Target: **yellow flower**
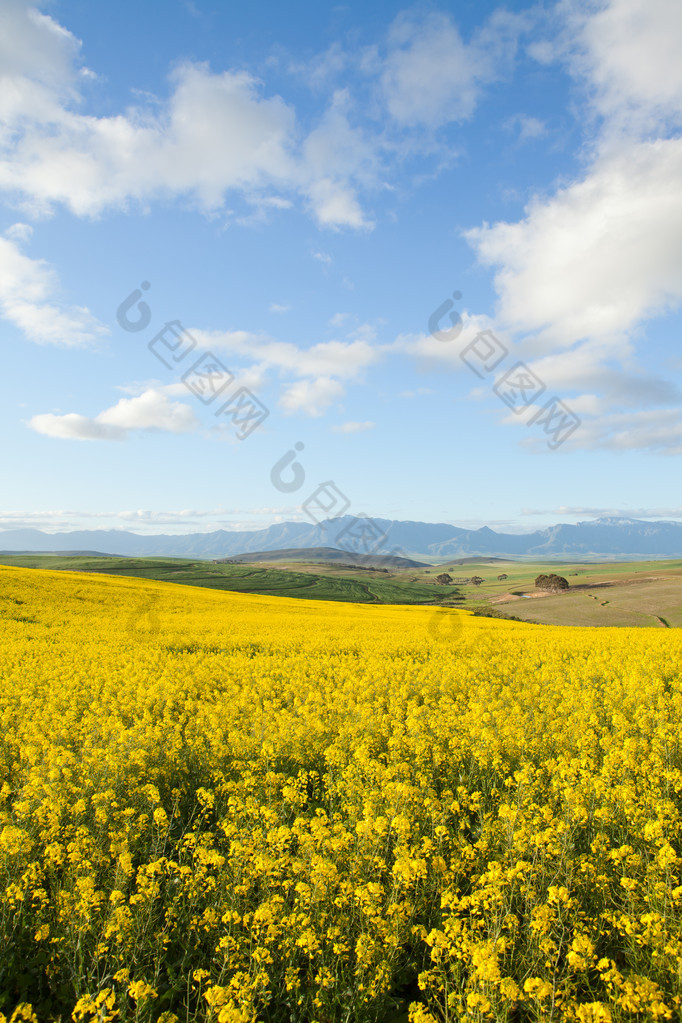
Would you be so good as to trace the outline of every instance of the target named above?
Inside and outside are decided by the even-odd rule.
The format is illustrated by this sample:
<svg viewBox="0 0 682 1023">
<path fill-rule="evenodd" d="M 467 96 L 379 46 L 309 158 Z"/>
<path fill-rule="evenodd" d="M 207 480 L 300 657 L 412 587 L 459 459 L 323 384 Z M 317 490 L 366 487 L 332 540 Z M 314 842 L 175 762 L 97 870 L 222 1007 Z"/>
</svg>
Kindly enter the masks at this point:
<svg viewBox="0 0 682 1023">
<path fill-rule="evenodd" d="M 27 1023 L 38 1023 L 37 1017 L 33 1011 L 31 1003 L 20 1003 L 14 1010 L 10 1019 L 10 1023 L 18 1023 L 23 1020 Z"/>
<path fill-rule="evenodd" d="M 579 1023 L 612 1023 L 612 1016 L 609 1006 L 600 1002 L 593 1002 L 580 1005 L 576 1011 L 576 1017 Z"/>
<path fill-rule="evenodd" d="M 524 991 L 530 996 L 539 1000 L 546 999 L 552 995 L 553 989 L 551 984 L 541 978 L 527 978 L 524 984 Z"/>
<path fill-rule="evenodd" d="M 128 988 L 128 993 L 135 1001 L 158 997 L 155 989 L 141 979 L 130 984 Z"/>
</svg>

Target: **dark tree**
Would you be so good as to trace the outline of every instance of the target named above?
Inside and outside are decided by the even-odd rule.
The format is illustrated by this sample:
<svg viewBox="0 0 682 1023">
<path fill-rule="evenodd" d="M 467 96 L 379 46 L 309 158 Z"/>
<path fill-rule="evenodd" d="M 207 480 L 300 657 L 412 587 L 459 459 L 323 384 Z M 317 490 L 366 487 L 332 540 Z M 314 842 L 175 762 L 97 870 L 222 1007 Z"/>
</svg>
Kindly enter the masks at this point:
<svg viewBox="0 0 682 1023">
<path fill-rule="evenodd" d="M 554 592 L 558 592 L 569 589 L 569 585 L 567 579 L 558 575 L 552 573 L 548 575 L 544 574 L 539 575 L 535 580 L 535 584 L 536 588 L 545 591 Z"/>
<path fill-rule="evenodd" d="M 452 577 L 447 573 L 440 573 L 436 578 L 436 583 L 443 585 L 450 585 L 453 581 Z"/>
</svg>

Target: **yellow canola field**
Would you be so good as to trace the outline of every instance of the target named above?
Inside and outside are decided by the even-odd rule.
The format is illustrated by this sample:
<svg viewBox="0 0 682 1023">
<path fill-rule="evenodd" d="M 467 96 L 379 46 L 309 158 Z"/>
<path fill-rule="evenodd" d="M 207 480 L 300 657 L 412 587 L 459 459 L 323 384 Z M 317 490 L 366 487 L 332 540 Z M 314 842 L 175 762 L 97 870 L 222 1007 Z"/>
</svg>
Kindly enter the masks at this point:
<svg viewBox="0 0 682 1023">
<path fill-rule="evenodd" d="M 674 1021 L 682 1017 L 681 632 L 661 629 L 589 629 L 534 626 L 415 607 L 364 606 L 242 595 L 136 580 L 0 567 L 0 1020 L 302 1023 L 505 1021 Z"/>
</svg>

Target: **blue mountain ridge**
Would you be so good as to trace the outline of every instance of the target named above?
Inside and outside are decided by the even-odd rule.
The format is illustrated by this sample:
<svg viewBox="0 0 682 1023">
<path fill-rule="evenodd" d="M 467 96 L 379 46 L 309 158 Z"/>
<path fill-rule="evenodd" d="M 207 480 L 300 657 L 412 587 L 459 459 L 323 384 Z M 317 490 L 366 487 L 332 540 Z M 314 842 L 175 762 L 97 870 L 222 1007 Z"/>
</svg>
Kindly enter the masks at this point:
<svg viewBox="0 0 682 1023">
<path fill-rule="evenodd" d="M 394 553 L 406 556 L 451 559 L 473 556 L 556 558 L 626 558 L 682 558 L 682 523 L 667 521 L 650 521 L 613 517 L 569 524 L 563 523 L 524 534 L 496 532 L 486 526 L 468 530 L 448 523 L 431 523 L 372 518 L 373 528 L 382 542 L 367 549 L 373 553 Z M 253 531 L 235 531 L 221 530 L 205 533 L 144 535 L 122 530 L 86 530 L 50 533 L 34 529 L 0 530 L 0 548 L 3 553 L 18 551 L 62 552 L 80 550 L 94 550 L 122 556 L 157 556 L 211 559 L 245 553 L 297 548 L 334 547 L 351 550 L 349 538 L 338 535 L 355 521 L 353 516 L 343 516 L 322 523 L 286 522 Z"/>
</svg>

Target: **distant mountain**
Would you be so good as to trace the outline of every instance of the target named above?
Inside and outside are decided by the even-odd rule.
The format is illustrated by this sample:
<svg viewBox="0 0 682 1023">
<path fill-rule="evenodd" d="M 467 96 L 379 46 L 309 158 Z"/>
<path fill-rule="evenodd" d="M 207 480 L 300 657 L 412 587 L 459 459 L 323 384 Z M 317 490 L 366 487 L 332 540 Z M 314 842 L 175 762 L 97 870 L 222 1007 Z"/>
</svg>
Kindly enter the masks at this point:
<svg viewBox="0 0 682 1023">
<path fill-rule="evenodd" d="M 354 567 L 409 568 L 428 568 L 430 564 L 398 556 L 357 554 L 335 548 L 322 547 L 320 548 L 298 548 L 286 550 L 255 552 L 237 555 L 228 560 L 233 562 L 252 563 L 273 561 L 321 563 L 328 565 L 350 565 Z"/>
<path fill-rule="evenodd" d="M 107 558 L 113 555 L 109 554 L 96 551 L 84 550 L 62 550 L 60 549 L 58 553 L 63 556 L 82 556 Z M 54 549 L 41 551 L 33 550 L 0 550 L 0 556 L 8 554 L 16 555 L 21 554 L 31 555 L 40 554 L 50 555 L 56 553 Z"/>
<path fill-rule="evenodd" d="M 443 560 L 490 556 L 502 558 L 531 557 L 541 560 L 548 558 L 682 558 L 682 523 L 660 521 L 652 522 L 623 518 L 606 517 L 573 525 L 564 523 L 525 534 L 497 533 L 486 526 L 472 531 L 448 524 L 376 519 L 371 520 L 386 538 L 376 552 L 413 558 L 428 557 Z M 28 551 L 63 552 L 78 550 L 104 550 L 113 555 L 184 557 L 204 559 L 222 558 L 255 552 L 347 546 L 338 535 L 355 520 L 350 515 L 316 524 L 289 522 L 254 531 L 220 531 L 179 535 L 141 535 L 124 531 L 87 530 L 53 534 L 31 529 L 0 530 L 0 546 L 8 552 Z"/>
</svg>

